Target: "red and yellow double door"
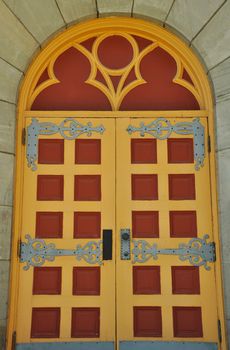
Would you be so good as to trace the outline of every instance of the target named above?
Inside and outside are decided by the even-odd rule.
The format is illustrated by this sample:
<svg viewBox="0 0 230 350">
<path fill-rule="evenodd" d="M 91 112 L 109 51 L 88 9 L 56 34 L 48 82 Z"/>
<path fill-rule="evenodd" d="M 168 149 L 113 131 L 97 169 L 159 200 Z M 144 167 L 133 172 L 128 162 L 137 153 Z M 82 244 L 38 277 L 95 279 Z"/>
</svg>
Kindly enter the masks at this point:
<svg viewBox="0 0 230 350">
<path fill-rule="evenodd" d="M 209 166 L 207 147 L 207 118 L 169 118 L 87 118 L 27 118 L 27 133 L 23 188 L 19 278 L 16 329 L 16 350 L 72 349 L 81 350 L 165 350 L 182 349 L 219 350 L 217 303 L 214 266 L 215 254 L 212 229 Z"/>
</svg>

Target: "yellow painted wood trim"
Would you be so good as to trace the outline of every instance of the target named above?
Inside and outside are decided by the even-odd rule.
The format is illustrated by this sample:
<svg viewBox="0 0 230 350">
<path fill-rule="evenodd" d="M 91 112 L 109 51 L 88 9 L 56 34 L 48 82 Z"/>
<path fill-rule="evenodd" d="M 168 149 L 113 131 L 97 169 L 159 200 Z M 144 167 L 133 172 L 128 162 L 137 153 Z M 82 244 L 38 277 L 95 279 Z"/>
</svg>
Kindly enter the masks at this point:
<svg viewBox="0 0 230 350">
<path fill-rule="evenodd" d="M 37 116 L 42 117 L 47 117 L 51 116 L 60 117 L 87 115 L 91 117 L 120 117 L 124 116 L 141 117 L 156 117 L 160 115 L 170 117 L 187 117 L 204 116 L 208 117 L 209 133 L 211 137 L 211 144 L 212 150 L 210 156 L 210 168 L 214 238 L 217 250 L 217 261 L 215 265 L 217 286 L 218 304 L 218 312 L 222 325 L 222 345 L 220 350 L 227 350 L 226 333 L 224 310 L 224 303 L 222 283 L 222 275 L 219 231 L 216 172 L 215 149 L 215 133 L 213 104 L 212 95 L 208 79 L 202 64 L 190 48 L 175 35 L 171 33 L 167 30 L 151 22 L 133 18 L 117 17 L 110 18 L 101 18 L 80 23 L 66 30 L 52 39 L 34 59 L 27 72 L 20 88 L 17 116 L 16 164 L 15 169 L 16 173 L 14 185 L 14 208 L 13 233 L 11 255 L 11 267 L 8 317 L 7 340 L 7 350 L 11 350 L 11 344 L 12 334 L 15 329 L 18 289 L 18 276 L 19 262 L 17 257 L 19 234 L 21 226 L 22 196 L 21 197 L 23 182 L 23 168 L 25 160 L 25 148 L 21 142 L 21 133 L 24 126 L 25 128 L 25 117 Z M 93 35 L 98 35 L 110 31 L 127 32 L 146 37 L 154 38 L 161 43 L 162 48 L 167 46 L 167 51 L 171 51 L 172 56 L 175 58 L 180 57 L 185 68 L 188 72 L 199 93 L 201 111 L 134 111 L 128 112 L 92 111 L 29 111 L 28 108 L 31 102 L 31 98 L 38 79 L 45 68 L 49 57 L 51 57 L 53 62 L 49 68 L 49 73 L 53 83 L 55 83 L 51 67 L 60 52 L 71 46 L 73 41 L 77 40 L 81 41 L 86 40 Z M 183 73 L 180 63 L 176 60 L 178 67 L 177 75 L 174 77 L 174 81 L 179 83 Z M 192 90 L 192 85 L 188 83 L 185 87 Z"/>
<path fill-rule="evenodd" d="M 24 110 L 29 109 L 37 95 L 45 88 L 58 82 L 53 70 L 54 63 L 60 54 L 71 47 L 76 47 L 82 51 L 87 56 L 90 61 L 92 70 L 87 82 L 95 85 L 105 93 L 109 100 L 114 110 L 118 109 L 123 97 L 134 87 L 138 84 L 144 83 L 140 75 L 139 66 L 142 56 L 156 47 L 160 47 L 168 52 L 175 59 L 177 66 L 177 73 L 173 80 L 174 82 L 183 86 L 189 90 L 197 99 L 201 109 L 207 109 L 210 102 L 208 98 L 209 92 L 209 85 L 203 67 L 195 55 L 189 47 L 173 34 L 161 27 L 149 22 L 138 19 L 114 17 L 116 18 L 102 18 L 84 22 L 70 28 L 55 38 L 49 43 L 45 47 L 37 56 L 29 68 L 24 80 L 22 87 L 25 99 L 21 95 L 20 98 Z M 109 92 L 105 90 L 101 83 L 95 81 L 95 65 L 101 71 L 109 86 L 111 85 L 106 74 L 109 73 L 115 75 L 123 72 L 119 70 L 107 70 L 97 59 L 96 49 L 100 42 L 104 37 L 113 34 L 118 34 L 126 37 L 135 49 L 135 44 L 130 34 L 137 35 L 153 41 L 156 43 L 139 56 L 134 49 L 135 60 L 137 64 L 135 67 L 138 79 L 134 85 L 130 84 L 123 91 L 119 97 L 114 95 L 112 85 Z M 93 36 L 99 36 L 93 48 L 94 54 L 94 60 L 92 54 L 79 44 L 83 41 Z M 35 88 L 38 80 L 45 68 L 47 68 L 50 79 Z M 184 68 L 187 70 L 194 84 L 194 86 L 182 78 Z M 121 92 L 121 86 L 119 86 L 119 92 Z M 130 67 L 132 66 L 133 62 L 131 62 Z"/>
<path fill-rule="evenodd" d="M 24 111 L 24 117 L 38 117 L 40 118 L 55 117 L 53 116 L 62 118 L 69 117 L 77 117 L 98 118 L 102 117 L 119 118 L 125 117 L 124 118 L 130 117 L 135 118 L 141 117 L 150 118 L 165 117 L 169 118 L 182 117 L 188 117 L 192 118 L 197 117 L 208 117 L 209 114 L 207 110 L 180 110 L 156 111 L 117 111 L 116 112 L 112 111 Z"/>
</svg>

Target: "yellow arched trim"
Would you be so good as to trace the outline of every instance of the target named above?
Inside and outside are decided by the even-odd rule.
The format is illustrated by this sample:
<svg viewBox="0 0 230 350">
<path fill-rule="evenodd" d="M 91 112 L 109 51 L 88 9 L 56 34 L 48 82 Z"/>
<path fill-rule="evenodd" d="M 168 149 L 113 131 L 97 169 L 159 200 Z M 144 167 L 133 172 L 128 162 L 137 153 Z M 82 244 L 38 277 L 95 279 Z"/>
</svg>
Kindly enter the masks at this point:
<svg viewBox="0 0 230 350">
<path fill-rule="evenodd" d="M 91 20 L 80 23 L 70 28 L 53 38 L 33 60 L 26 74 L 20 89 L 17 122 L 17 143 L 15 187 L 14 194 L 14 217 L 11 259 L 10 293 L 9 297 L 10 303 L 8 313 L 7 350 L 12 350 L 12 336 L 15 329 L 18 289 L 19 268 L 18 249 L 21 227 L 23 172 L 25 153 L 25 148 L 22 144 L 21 138 L 26 116 L 48 117 L 53 115 L 62 117 L 84 115 L 92 117 L 115 117 L 130 116 L 130 112 L 107 112 L 53 111 L 30 111 L 29 109 L 33 101 L 40 92 L 48 86 L 59 82 L 54 73 L 53 66 L 58 56 L 67 49 L 74 46 L 79 49 L 84 50 L 80 43 L 94 36 L 99 37 L 104 34 L 108 35 L 119 33 L 125 36 L 131 34 L 141 36 L 153 42 L 151 46 L 147 47 L 147 51 L 154 50 L 158 45 L 174 56 L 177 66 L 177 72 L 173 81 L 187 88 L 197 98 L 201 111 L 132 111 L 132 116 L 147 117 L 167 116 L 176 117 L 183 117 L 206 116 L 208 120 L 209 134 L 211 138 L 210 167 L 213 225 L 213 233 L 216 246 L 217 260 L 215 264 L 216 279 L 217 283 L 218 313 L 222 326 L 222 337 L 221 350 L 227 350 L 222 284 L 220 242 L 219 237 L 217 196 L 216 187 L 215 158 L 215 141 L 213 107 L 212 95 L 207 76 L 203 67 L 193 51 L 175 35 L 163 28 L 151 22 L 132 18 L 118 17 Z M 107 95 L 114 110 L 118 109 L 123 97 L 133 88 L 132 84 L 136 85 L 145 83 L 141 76 L 139 67 L 142 56 L 134 51 L 136 63 L 135 65 L 136 81 L 123 88 L 126 73 L 124 71 L 118 87 L 119 94 L 116 94 L 103 66 L 91 61 L 92 70 L 87 82 L 96 85 Z M 108 85 L 107 89 L 95 80 L 96 67 L 100 70 Z M 36 87 L 40 75 L 47 68 L 50 79 Z M 182 79 L 184 68 L 192 78 L 193 85 Z M 144 49 L 141 54 L 148 54 Z M 90 57 L 89 52 L 83 52 Z M 119 72 L 111 72 L 115 75 Z"/>
<path fill-rule="evenodd" d="M 67 30 L 63 33 L 59 35 L 46 46 L 33 62 L 29 68 L 24 80 L 22 87 L 23 92 L 20 96 L 20 104 L 24 111 L 30 109 L 35 99 L 41 91 L 49 86 L 60 82 L 55 75 L 53 69 L 56 59 L 66 50 L 71 47 L 77 48 L 81 53 L 87 57 L 91 65 L 91 71 L 86 83 L 93 85 L 104 93 L 107 97 L 111 105 L 111 110 L 118 110 L 123 99 L 127 93 L 140 84 L 144 84 L 145 82 L 141 75 L 140 68 L 140 62 L 144 55 L 159 46 L 169 53 L 175 59 L 177 66 L 177 71 L 173 81 L 189 90 L 195 97 L 200 105 L 200 109 L 207 110 L 211 102 L 208 97 L 210 94 L 209 85 L 205 76 L 204 70 L 200 62 L 190 48 L 173 34 L 162 28 L 142 20 L 126 18 L 104 18 L 81 23 Z M 110 69 L 105 67 L 100 61 L 98 57 L 97 50 L 100 43 L 107 37 L 112 35 L 120 35 L 126 38 L 130 43 L 133 49 L 133 57 L 130 63 L 125 67 L 121 69 Z M 137 35 L 153 42 L 144 50 L 140 53 L 134 38 L 130 35 Z M 123 88 L 125 79 L 132 68 L 134 68 L 137 79 Z M 80 44 L 91 37 L 96 37 L 91 53 Z M 49 79 L 38 86 L 36 86 L 40 76 L 45 69 L 48 69 Z M 120 82 L 116 92 L 109 75 L 116 76 L 121 76 Z M 188 73 L 193 81 L 193 85 L 182 78 L 184 68 Z M 107 86 L 96 80 L 97 69 L 99 70 L 105 80 Z"/>
</svg>

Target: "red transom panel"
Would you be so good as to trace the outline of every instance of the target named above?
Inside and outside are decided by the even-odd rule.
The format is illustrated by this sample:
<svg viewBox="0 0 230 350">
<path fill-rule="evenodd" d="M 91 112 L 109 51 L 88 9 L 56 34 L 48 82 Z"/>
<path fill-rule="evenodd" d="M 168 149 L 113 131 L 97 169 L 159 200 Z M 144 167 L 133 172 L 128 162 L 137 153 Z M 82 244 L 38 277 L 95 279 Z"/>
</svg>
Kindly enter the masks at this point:
<svg viewBox="0 0 230 350">
<path fill-rule="evenodd" d="M 120 74 L 108 74 L 108 78 L 113 86 L 112 88 L 104 78 L 102 73 L 98 70 L 95 77 L 96 85 L 90 83 L 89 78 L 91 71 L 91 65 L 88 57 L 78 49 L 74 47 L 70 47 L 66 51 L 62 52 L 55 62 L 53 68 L 53 73 L 58 80 L 57 82 L 53 81 L 49 86 L 45 85 L 38 94 L 32 104 L 31 110 L 110 110 L 114 107 L 105 92 L 108 91 L 111 96 L 116 94 L 118 99 L 123 92 L 124 88 L 129 84 L 134 83 L 139 80 L 135 71 L 135 67 L 131 67 L 129 74 L 125 78 Z M 141 84 L 135 84 L 131 90 L 122 97 L 118 105 L 114 105 L 116 109 L 125 110 L 195 110 L 200 109 L 198 102 L 192 92 L 186 88 L 184 82 L 188 82 L 192 87 L 193 83 L 188 73 L 184 68 L 183 72 L 182 81 L 173 82 L 177 72 L 177 64 L 174 58 L 160 46 L 142 56 L 139 68 L 141 76 L 145 82 Z M 99 45 L 97 55 L 99 60 L 104 67 L 111 69 L 120 69 L 126 67 L 132 62 L 133 54 L 133 48 L 131 44 L 127 39 L 120 35 L 108 35 Z M 138 36 L 133 36 L 139 49 L 139 54 L 150 45 L 154 42 Z M 44 71 L 37 80 L 36 88 L 40 88 L 42 83 L 50 79 L 48 70 L 44 68 Z M 93 55 L 93 59 L 96 60 L 92 50 L 92 46 L 96 38 L 91 38 L 81 44 Z M 119 82 L 124 78 L 124 84 L 118 93 Z M 98 88 L 98 83 L 102 84 L 103 88 Z"/>
</svg>

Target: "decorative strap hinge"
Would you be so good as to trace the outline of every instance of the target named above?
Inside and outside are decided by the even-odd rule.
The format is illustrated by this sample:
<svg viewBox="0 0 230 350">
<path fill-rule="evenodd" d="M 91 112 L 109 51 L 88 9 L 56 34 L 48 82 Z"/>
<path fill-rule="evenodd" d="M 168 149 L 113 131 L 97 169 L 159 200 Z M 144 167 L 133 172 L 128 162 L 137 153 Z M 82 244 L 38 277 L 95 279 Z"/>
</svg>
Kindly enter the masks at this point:
<svg viewBox="0 0 230 350">
<path fill-rule="evenodd" d="M 171 121 L 163 117 L 160 117 L 151 122 L 147 124 L 141 122 L 138 127 L 131 125 L 128 126 L 127 131 L 130 135 L 133 133 L 139 132 L 140 136 L 144 138 L 145 134 L 150 135 L 160 140 L 164 140 L 169 138 L 173 132 L 180 135 L 193 135 L 194 141 L 194 152 L 195 170 L 199 170 L 200 168 L 204 166 L 205 150 L 205 131 L 204 127 L 200 122 L 199 118 L 194 119 L 190 122 L 179 122 L 172 125 Z"/>
<path fill-rule="evenodd" d="M 20 242 L 20 254 L 19 252 L 20 262 L 27 264 L 22 269 L 27 270 L 32 266 L 42 266 L 46 261 L 53 262 L 57 256 L 75 256 L 78 261 L 83 260 L 90 264 L 95 264 L 102 265 L 102 241 L 89 241 L 82 247 L 79 243 L 75 249 L 70 250 L 66 249 L 57 249 L 53 243 L 47 244 L 44 240 L 40 239 L 32 239 L 28 233 L 25 237 L 28 242 Z"/>
<path fill-rule="evenodd" d="M 41 122 L 35 118 L 32 118 L 32 122 L 27 128 L 27 148 L 26 152 L 28 168 L 29 166 L 34 172 L 37 168 L 38 150 L 38 139 L 39 135 L 50 135 L 59 134 L 65 139 L 70 140 L 74 140 L 80 136 L 80 135 L 84 134 L 89 137 L 94 133 L 104 134 L 105 129 L 103 125 L 93 126 L 91 122 L 89 122 L 86 124 L 82 124 L 76 120 L 72 118 L 67 118 L 58 125 L 54 123 L 50 122 Z"/>
<path fill-rule="evenodd" d="M 133 240 L 134 248 L 132 249 L 133 259 L 133 263 L 144 263 L 152 258 L 156 260 L 158 257 L 158 255 L 177 255 L 181 261 L 188 261 L 191 265 L 199 267 L 203 265 L 206 270 L 210 270 L 212 268 L 207 264 L 216 262 L 216 251 L 214 242 L 206 242 L 209 237 L 208 235 L 204 235 L 203 239 L 199 238 L 195 238 L 191 239 L 188 243 L 181 243 L 178 248 L 170 249 L 159 249 L 156 244 L 151 245 L 150 243 L 144 240 Z"/>
</svg>

